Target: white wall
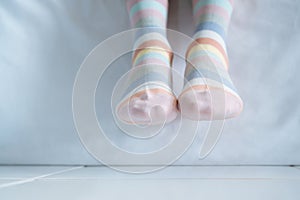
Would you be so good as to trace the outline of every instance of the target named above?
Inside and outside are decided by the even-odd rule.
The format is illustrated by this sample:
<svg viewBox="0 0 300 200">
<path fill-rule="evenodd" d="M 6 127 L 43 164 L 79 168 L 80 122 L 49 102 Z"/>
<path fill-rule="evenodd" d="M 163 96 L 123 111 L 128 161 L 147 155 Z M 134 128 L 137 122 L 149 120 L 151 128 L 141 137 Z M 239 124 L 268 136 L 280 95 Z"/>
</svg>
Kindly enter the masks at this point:
<svg viewBox="0 0 300 200">
<path fill-rule="evenodd" d="M 106 0 L 100 1 L 40 1 L 36 0 L 20 1 L 0 1 L 0 164 L 97 164 L 98 162 L 89 155 L 81 144 L 75 130 L 72 115 L 72 88 L 76 73 L 85 56 L 100 42 L 112 35 L 130 28 L 124 1 L 120 0 L 110 1 Z M 298 76 L 300 59 L 299 55 L 300 33 L 299 1 L 277 0 L 276 4 L 271 0 L 255 0 L 251 1 L 241 0 L 236 2 L 228 37 L 228 48 L 231 65 L 230 71 L 234 82 L 245 104 L 244 111 L 240 117 L 227 121 L 221 139 L 212 153 L 204 160 L 198 160 L 199 146 L 203 138 L 202 132 L 191 148 L 176 164 L 300 164 L 300 121 L 299 90 L 300 80 Z M 170 27 L 190 35 L 192 33 L 191 8 L 190 1 L 171 1 Z M 107 90 L 111 89 L 119 76 L 129 68 L 131 56 L 127 55 L 114 62 L 104 78 L 107 83 Z M 111 136 L 119 144 L 131 147 L 136 144 L 112 131 Z M 104 104 L 109 102 L 108 96 L 97 93 L 96 98 Z M 183 59 L 176 58 L 175 67 L 182 71 Z M 110 119 L 101 114 L 101 103 L 97 107 L 100 121 Z M 188 44 L 181 44 L 183 49 Z M 202 123 L 203 128 L 208 124 Z M 110 130 L 117 130 L 113 126 Z"/>
</svg>

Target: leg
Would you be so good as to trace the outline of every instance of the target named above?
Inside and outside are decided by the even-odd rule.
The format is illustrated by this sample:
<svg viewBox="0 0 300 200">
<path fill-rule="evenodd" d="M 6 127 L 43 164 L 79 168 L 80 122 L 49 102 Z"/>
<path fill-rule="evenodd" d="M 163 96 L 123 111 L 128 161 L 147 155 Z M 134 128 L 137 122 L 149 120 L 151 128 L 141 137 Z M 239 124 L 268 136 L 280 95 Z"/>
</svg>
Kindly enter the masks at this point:
<svg viewBox="0 0 300 200">
<path fill-rule="evenodd" d="M 132 60 L 133 70 L 130 75 L 128 90 L 117 107 L 117 114 L 120 120 L 126 123 L 147 124 L 157 124 L 165 122 L 169 122 L 176 118 L 177 113 L 176 104 L 176 98 L 172 92 L 171 85 L 172 80 L 171 73 L 172 54 L 171 49 L 166 37 L 166 28 L 168 8 L 168 0 L 128 0 L 127 3 L 130 20 L 134 28 L 142 28 L 137 30 L 133 56 Z"/>
<path fill-rule="evenodd" d="M 233 0 L 193 0 L 193 12 L 196 29 L 194 36 L 194 41 L 187 50 L 186 57 L 187 63 L 185 73 L 186 82 L 183 90 L 178 99 L 180 108 L 183 116 L 195 120 L 215 120 L 234 117 L 238 115 L 241 111 L 243 106 L 243 102 L 237 93 L 228 73 L 228 59 L 226 49 L 225 37 L 230 20 L 233 7 Z"/>
</svg>

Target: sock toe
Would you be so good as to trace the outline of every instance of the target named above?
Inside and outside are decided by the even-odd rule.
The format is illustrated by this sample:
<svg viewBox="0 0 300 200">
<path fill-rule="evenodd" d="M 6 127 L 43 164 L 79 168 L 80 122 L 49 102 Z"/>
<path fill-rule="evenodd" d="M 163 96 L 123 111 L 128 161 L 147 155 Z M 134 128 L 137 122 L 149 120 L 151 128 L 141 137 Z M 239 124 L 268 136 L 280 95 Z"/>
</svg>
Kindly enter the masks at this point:
<svg viewBox="0 0 300 200">
<path fill-rule="evenodd" d="M 140 124 L 149 125 L 160 124 L 165 122 L 167 123 L 175 119 L 177 115 L 176 103 L 176 97 L 172 94 L 162 91 L 158 92 L 154 90 L 147 90 L 138 95 L 134 95 L 128 98 L 121 102 L 117 108 L 117 115 L 120 120 L 125 123 L 130 124 Z"/>
<path fill-rule="evenodd" d="M 243 102 L 239 97 L 221 89 L 217 88 L 214 88 L 209 90 L 189 89 L 184 92 L 180 96 L 178 100 L 181 112 L 184 117 L 194 120 L 218 120 L 230 118 L 237 116 L 241 112 L 243 108 Z"/>
</svg>

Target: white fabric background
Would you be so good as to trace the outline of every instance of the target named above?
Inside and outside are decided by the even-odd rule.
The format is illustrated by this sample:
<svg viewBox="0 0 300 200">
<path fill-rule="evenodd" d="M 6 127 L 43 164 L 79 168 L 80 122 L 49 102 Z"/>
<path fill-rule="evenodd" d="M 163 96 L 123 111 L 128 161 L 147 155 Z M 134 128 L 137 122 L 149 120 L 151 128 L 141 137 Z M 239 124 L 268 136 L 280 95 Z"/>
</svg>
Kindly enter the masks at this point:
<svg viewBox="0 0 300 200">
<path fill-rule="evenodd" d="M 114 34 L 129 29 L 129 23 L 124 0 L 47 0 L 43 1 L 37 0 L 5 0 L 0 2 L 0 164 L 99 164 L 89 155 L 81 144 L 74 128 L 71 103 L 72 87 L 76 73 L 85 56 L 100 42 Z M 244 111 L 240 117 L 227 121 L 221 139 L 212 153 L 204 160 L 198 160 L 198 153 L 203 137 L 201 132 L 191 148 L 176 164 L 227 164 L 231 165 L 238 164 L 300 164 L 300 123 L 299 88 L 300 80 L 298 76 L 300 60 L 300 2 L 296 0 L 251 0 L 237 0 L 228 35 L 228 48 L 231 65 L 231 76 L 244 101 Z M 189 35 L 193 32 L 191 16 L 191 1 L 171 1 L 169 27 Z M 130 67 L 130 55 L 121 58 L 108 70 L 107 85 L 111 79 L 110 74 L 120 75 Z M 134 144 L 123 137 L 119 137 L 112 131 L 111 138 L 121 145 L 134 149 Z M 182 71 L 184 64 L 183 60 L 176 58 L 175 67 Z M 96 98 L 100 101 L 106 101 L 104 96 L 98 92 Z M 98 104 L 99 118 L 106 119 Z M 187 44 L 176 44 L 172 45 L 182 45 L 183 51 Z M 167 138 L 161 138 L 163 142 Z"/>
</svg>

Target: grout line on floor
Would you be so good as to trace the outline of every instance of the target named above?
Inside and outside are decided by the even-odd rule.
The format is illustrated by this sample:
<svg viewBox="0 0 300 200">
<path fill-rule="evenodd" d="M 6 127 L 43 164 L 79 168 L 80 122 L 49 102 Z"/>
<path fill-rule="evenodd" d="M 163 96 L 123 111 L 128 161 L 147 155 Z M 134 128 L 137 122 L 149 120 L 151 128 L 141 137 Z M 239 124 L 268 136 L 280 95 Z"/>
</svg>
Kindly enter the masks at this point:
<svg viewBox="0 0 300 200">
<path fill-rule="evenodd" d="M 18 185 L 27 183 L 32 182 L 39 179 L 48 177 L 53 175 L 57 175 L 63 173 L 75 170 L 83 168 L 85 166 L 77 166 L 79 167 L 74 167 L 62 170 L 57 171 L 50 173 L 38 176 L 24 179 L 18 181 L 14 181 L 9 183 L 2 184 L 0 185 L 0 189 L 9 187 Z"/>
<path fill-rule="evenodd" d="M 22 167 L 26 166 L 24 167 L 72 167 L 85 166 L 85 164 L 19 164 L 15 163 L 14 165 L 14 163 L 8 164 L 1 163 L 0 166 L 0 167 L 4 166 L 3 167 L 9 166 Z M 95 166 L 97 166 L 96 164 Z M 101 166 L 100 164 L 99 166 Z"/>
<path fill-rule="evenodd" d="M 214 181 L 218 180 L 231 181 L 235 180 L 246 181 L 262 181 L 279 180 L 296 181 L 300 181 L 300 178 L 285 178 L 281 177 L 277 178 L 234 178 L 188 178 L 176 177 L 172 178 L 168 177 L 164 178 L 157 177 L 149 178 L 84 178 L 86 177 L 80 178 L 75 178 L 69 177 L 67 178 L 43 178 L 43 180 L 60 181 L 72 181 L 89 180 L 93 181 L 94 180 L 113 181 L 117 181 L 128 180 L 137 181 L 160 180 L 210 180 Z"/>
<path fill-rule="evenodd" d="M 300 165 L 296 164 L 297 165 L 293 164 L 221 164 L 223 165 L 217 164 L 203 164 L 199 165 L 189 164 L 178 164 L 174 165 L 170 165 L 170 166 L 179 167 L 296 167 L 300 168 Z M 2 165 L 3 167 L 8 166 L 17 166 L 15 167 L 29 166 L 36 167 L 34 166 L 43 167 L 76 167 L 80 166 L 89 167 L 106 167 L 106 165 L 102 164 L 77 164 L 31 164 L 0 164 L 0 168 Z M 117 166 L 115 167 L 122 166 L 131 166 L 135 167 L 136 165 L 110 165 L 113 166 Z M 160 165 L 146 165 L 149 166 L 162 166 Z M 139 166 L 147 166 L 145 165 L 137 165 Z"/>
</svg>

